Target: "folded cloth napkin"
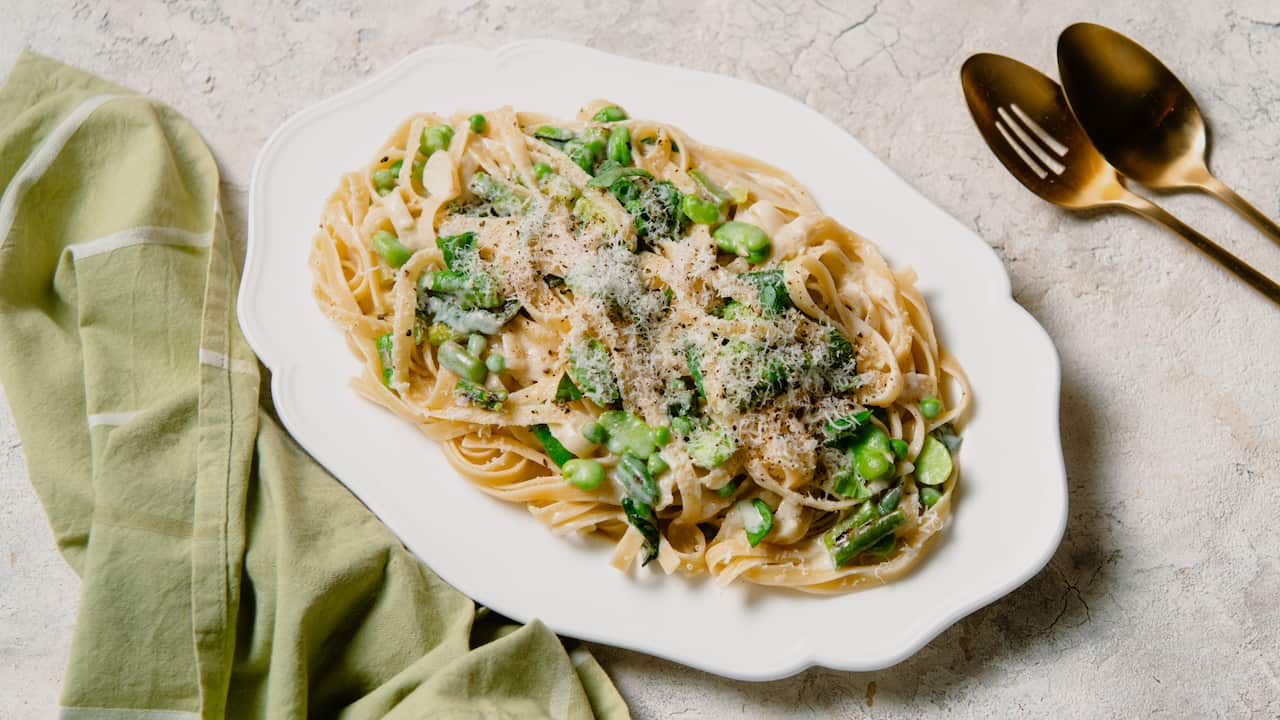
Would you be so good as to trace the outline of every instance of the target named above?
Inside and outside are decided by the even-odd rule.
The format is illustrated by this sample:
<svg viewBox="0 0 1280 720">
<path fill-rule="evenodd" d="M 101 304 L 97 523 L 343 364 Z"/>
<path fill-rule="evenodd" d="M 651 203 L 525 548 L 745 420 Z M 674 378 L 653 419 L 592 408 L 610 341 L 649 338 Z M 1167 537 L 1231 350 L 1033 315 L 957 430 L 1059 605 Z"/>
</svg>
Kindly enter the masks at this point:
<svg viewBox="0 0 1280 720">
<path fill-rule="evenodd" d="M 0 370 L 31 475 L 64 557 L 82 578 L 81 599 L 62 696 L 63 717 L 77 719 L 293 718 L 552 718 L 627 717 L 627 708 L 604 672 L 582 647 L 570 651 L 540 622 L 517 626 L 478 607 L 418 562 L 366 508 L 294 444 L 269 412 L 261 368 L 239 332 L 234 310 L 238 278 L 218 207 L 218 168 L 198 134 L 171 108 L 46 58 L 24 53 L 0 91 Z"/>
</svg>

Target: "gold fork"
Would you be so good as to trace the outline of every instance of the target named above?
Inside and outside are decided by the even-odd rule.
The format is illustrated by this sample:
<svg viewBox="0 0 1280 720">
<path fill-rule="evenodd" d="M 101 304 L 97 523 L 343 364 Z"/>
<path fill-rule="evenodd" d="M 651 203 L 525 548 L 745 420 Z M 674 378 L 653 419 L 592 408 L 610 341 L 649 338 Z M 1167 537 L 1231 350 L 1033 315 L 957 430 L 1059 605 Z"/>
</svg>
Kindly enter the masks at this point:
<svg viewBox="0 0 1280 720">
<path fill-rule="evenodd" d="M 971 56 L 961 68 L 961 80 L 969 110 L 983 137 L 998 159 L 1020 182 L 1039 197 L 1072 210 L 1123 207 L 1172 230 L 1273 301 L 1280 304 L 1280 285 L 1158 206 L 1126 189 L 1115 169 L 1099 154 L 1070 110 L 1060 85 L 1028 65 L 1001 55 L 984 53 Z"/>
</svg>

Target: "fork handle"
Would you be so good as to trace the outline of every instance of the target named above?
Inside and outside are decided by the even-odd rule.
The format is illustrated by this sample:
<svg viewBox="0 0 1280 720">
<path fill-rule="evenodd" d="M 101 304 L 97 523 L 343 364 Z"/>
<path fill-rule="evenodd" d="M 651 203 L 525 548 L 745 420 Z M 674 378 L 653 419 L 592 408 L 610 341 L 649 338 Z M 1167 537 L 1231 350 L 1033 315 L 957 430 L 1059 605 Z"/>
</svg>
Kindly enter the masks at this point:
<svg viewBox="0 0 1280 720">
<path fill-rule="evenodd" d="M 1258 271 L 1242 260 L 1166 211 L 1162 208 L 1136 195 L 1131 196 L 1125 206 L 1146 218 L 1163 225 L 1180 235 L 1202 252 L 1222 265 L 1272 301 L 1280 305 L 1280 285 Z"/>
<path fill-rule="evenodd" d="M 1247 219 L 1280 246 L 1280 226 L 1215 176 L 1209 174 L 1206 179 L 1199 184 L 1200 189 L 1216 197 Z"/>
</svg>

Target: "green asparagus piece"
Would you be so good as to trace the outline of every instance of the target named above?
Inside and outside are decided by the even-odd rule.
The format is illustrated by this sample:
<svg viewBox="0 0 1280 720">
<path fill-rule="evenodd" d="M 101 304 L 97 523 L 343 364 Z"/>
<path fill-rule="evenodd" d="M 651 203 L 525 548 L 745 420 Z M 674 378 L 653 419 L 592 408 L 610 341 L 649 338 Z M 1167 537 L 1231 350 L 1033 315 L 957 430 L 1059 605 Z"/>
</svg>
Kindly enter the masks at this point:
<svg viewBox="0 0 1280 720">
<path fill-rule="evenodd" d="M 490 390 L 465 378 L 459 378 L 454 390 L 455 398 L 461 403 L 468 403 L 487 410 L 496 411 L 500 410 L 508 395 L 504 389 Z"/>
<path fill-rule="evenodd" d="M 483 383 L 487 374 L 487 370 L 481 361 L 452 339 L 440 344 L 437 352 L 437 356 L 441 366 L 458 376 L 477 384 Z"/>
<path fill-rule="evenodd" d="M 749 501 L 740 501 L 737 505 L 737 509 L 742 520 L 750 547 L 756 547 L 772 528 L 773 524 L 773 513 L 769 506 L 761 498 L 754 498 Z"/>
<path fill-rule="evenodd" d="M 529 427 L 530 431 L 540 443 L 548 456 L 556 466 L 562 467 L 575 457 L 564 445 L 557 440 L 550 430 L 549 426 L 545 424 L 536 424 Z"/>
</svg>

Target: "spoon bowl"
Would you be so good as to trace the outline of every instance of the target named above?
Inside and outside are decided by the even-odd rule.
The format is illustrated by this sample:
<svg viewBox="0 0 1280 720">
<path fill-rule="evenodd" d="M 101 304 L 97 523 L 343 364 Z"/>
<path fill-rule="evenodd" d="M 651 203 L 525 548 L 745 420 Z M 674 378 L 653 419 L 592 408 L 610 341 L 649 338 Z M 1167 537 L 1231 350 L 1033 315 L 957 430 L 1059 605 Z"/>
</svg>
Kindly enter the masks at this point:
<svg viewBox="0 0 1280 720">
<path fill-rule="evenodd" d="M 1280 304 L 1280 286 L 1163 209 L 1126 189 L 1117 171 L 1096 148 L 1072 112 L 1061 86 L 1035 69 L 1005 56 L 986 53 L 971 56 L 961 68 L 961 83 L 969 110 L 982 136 L 998 159 L 1023 185 L 1042 198 L 1063 207 L 1078 210 L 1113 207 L 1123 207 L 1171 229 L 1272 300 Z"/>
<path fill-rule="evenodd" d="M 1194 189 L 1215 195 L 1280 243 L 1280 228 L 1211 173 L 1207 166 L 1207 130 L 1201 111 L 1190 91 L 1161 61 L 1139 44 L 1110 28 L 1090 23 L 1077 23 L 1065 29 L 1058 39 L 1057 55 L 1060 74 L 1070 108 L 1097 150 L 1122 174 L 1156 190 Z"/>
</svg>

